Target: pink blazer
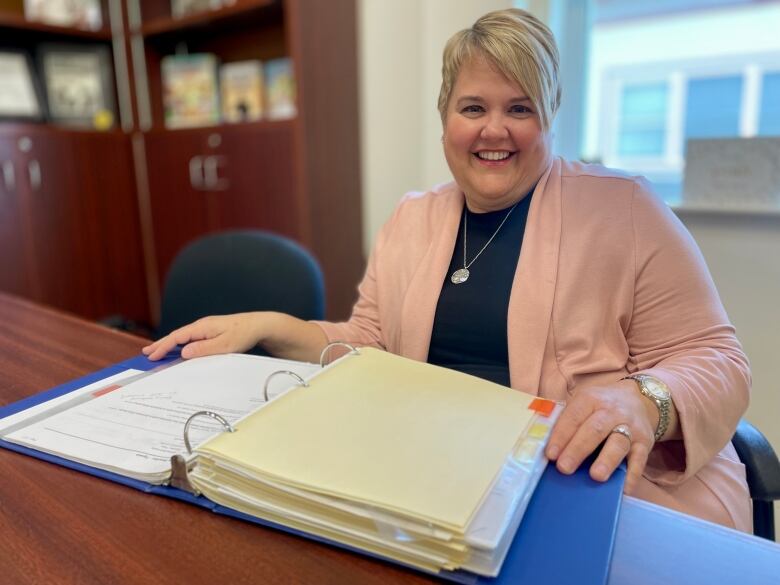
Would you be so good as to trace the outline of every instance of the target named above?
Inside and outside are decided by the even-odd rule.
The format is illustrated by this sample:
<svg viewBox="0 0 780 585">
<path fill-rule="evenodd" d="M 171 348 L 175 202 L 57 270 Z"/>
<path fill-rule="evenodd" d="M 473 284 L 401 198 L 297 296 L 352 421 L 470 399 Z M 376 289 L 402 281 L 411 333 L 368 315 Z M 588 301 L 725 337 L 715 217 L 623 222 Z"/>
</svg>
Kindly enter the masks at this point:
<svg viewBox="0 0 780 585">
<path fill-rule="evenodd" d="M 644 179 L 622 175 L 601 167 L 555 159 L 534 192 L 508 310 L 507 325 L 511 387 L 562 402 L 582 387 L 613 382 L 632 372 L 646 372 L 666 382 L 672 392 L 684 439 L 656 444 L 636 493 L 637 497 L 745 531 L 752 531 L 751 511 L 744 469 L 729 441 L 747 405 L 750 385 L 749 366 L 695 242 L 666 205 L 653 195 Z M 464 200 L 461 188 L 452 182 L 425 193 L 407 194 L 378 235 L 350 320 L 344 323 L 319 323 L 329 339 L 376 346 L 416 360 L 426 361 L 437 300 L 452 254 Z"/>
</svg>

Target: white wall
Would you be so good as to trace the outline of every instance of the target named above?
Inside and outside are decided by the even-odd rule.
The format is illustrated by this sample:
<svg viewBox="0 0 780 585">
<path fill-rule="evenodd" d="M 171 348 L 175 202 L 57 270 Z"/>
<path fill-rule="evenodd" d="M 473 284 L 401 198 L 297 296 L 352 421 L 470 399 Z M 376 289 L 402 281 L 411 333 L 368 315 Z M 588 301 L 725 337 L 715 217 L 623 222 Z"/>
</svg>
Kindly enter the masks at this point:
<svg viewBox="0 0 780 585">
<path fill-rule="evenodd" d="M 722 214 L 678 211 L 678 215 L 697 241 L 705 257 L 725 307 L 750 360 L 753 377 L 753 390 L 746 418 L 762 431 L 780 455 L 780 349 L 780 214 L 771 216 Z M 780 519 L 780 502 L 775 502 L 775 517 Z"/>
</svg>

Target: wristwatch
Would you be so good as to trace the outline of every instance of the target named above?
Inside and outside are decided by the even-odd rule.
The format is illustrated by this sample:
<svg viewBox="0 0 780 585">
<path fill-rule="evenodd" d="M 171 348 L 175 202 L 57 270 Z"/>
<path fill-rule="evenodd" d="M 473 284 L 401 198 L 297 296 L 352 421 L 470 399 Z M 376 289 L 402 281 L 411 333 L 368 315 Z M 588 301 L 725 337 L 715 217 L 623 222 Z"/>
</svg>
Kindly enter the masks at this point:
<svg viewBox="0 0 780 585">
<path fill-rule="evenodd" d="M 634 380 L 637 384 L 640 392 L 646 397 L 653 401 L 659 410 L 659 421 L 655 433 L 655 441 L 658 441 L 665 433 L 669 424 L 669 414 L 672 400 L 670 391 L 666 384 L 657 378 L 644 374 L 635 374 L 622 378 Z"/>
</svg>

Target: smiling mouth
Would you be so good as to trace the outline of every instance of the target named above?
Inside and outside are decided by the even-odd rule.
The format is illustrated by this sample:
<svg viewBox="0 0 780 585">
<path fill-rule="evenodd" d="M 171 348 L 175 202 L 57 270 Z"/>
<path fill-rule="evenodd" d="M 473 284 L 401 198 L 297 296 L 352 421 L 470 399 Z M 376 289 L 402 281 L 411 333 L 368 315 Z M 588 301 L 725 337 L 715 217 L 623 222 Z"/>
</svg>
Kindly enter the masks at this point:
<svg viewBox="0 0 780 585">
<path fill-rule="evenodd" d="M 481 151 L 473 153 L 479 160 L 493 162 L 498 162 L 503 161 L 509 158 L 515 154 L 514 152 L 504 151 Z"/>
</svg>

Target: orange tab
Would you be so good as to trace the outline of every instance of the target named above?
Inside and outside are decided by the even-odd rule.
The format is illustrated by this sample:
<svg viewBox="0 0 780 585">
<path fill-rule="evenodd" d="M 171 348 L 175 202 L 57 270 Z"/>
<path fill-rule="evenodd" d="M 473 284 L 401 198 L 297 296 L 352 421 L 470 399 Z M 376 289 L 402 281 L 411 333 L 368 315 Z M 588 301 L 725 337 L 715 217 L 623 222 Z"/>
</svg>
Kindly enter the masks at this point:
<svg viewBox="0 0 780 585">
<path fill-rule="evenodd" d="M 535 398 L 531 403 L 528 408 L 544 416 L 550 416 L 554 409 L 556 404 L 554 401 L 540 398 Z"/>
<path fill-rule="evenodd" d="M 99 397 L 117 389 L 121 388 L 121 385 L 115 384 L 100 389 L 92 393 L 92 397 Z"/>
</svg>

